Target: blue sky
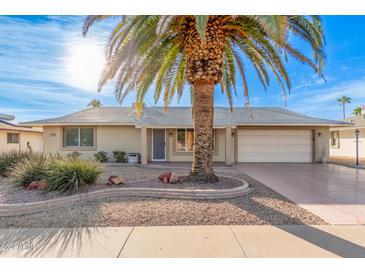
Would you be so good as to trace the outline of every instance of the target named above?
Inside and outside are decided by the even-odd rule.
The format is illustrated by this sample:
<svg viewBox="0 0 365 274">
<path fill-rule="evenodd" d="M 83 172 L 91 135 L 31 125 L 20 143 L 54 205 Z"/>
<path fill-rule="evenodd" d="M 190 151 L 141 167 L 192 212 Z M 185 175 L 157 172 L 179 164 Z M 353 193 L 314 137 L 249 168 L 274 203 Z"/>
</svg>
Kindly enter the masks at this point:
<svg viewBox="0 0 365 274">
<path fill-rule="evenodd" d="M 109 83 L 100 93 L 96 93 L 96 86 L 103 63 L 103 46 L 115 21 L 111 20 L 95 26 L 86 38 L 82 38 L 81 31 L 83 16 L 0 16 L 0 113 L 14 114 L 18 122 L 40 119 L 62 115 L 85 108 L 90 99 L 97 98 L 106 106 L 119 106 L 113 95 L 113 83 Z M 286 108 L 308 115 L 333 119 L 340 119 L 342 114 L 341 108 L 335 100 L 342 95 L 352 97 L 352 103 L 346 108 L 349 116 L 355 107 L 365 104 L 365 45 L 365 16 L 323 16 L 326 39 L 327 60 L 324 74 L 327 82 L 323 81 L 307 67 L 290 59 L 287 67 L 293 87 L 287 101 Z M 276 106 L 285 107 L 285 101 L 277 83 L 273 79 L 267 92 L 264 91 L 251 67 L 247 65 L 248 81 L 250 92 L 250 102 L 252 106 Z M 215 104 L 221 106 L 228 106 L 226 98 L 216 89 Z M 234 106 L 243 106 L 244 100 L 241 92 L 234 100 Z M 179 105 L 188 105 L 191 100 L 186 92 Z M 146 100 L 146 105 L 154 105 L 152 90 Z M 123 105 L 131 105 L 134 99 L 133 94 L 124 101 Z M 306 50 L 300 41 L 292 41 L 299 48 Z M 238 92 L 242 91 L 240 83 L 238 83 Z M 178 105 L 176 99 L 172 105 Z"/>
</svg>

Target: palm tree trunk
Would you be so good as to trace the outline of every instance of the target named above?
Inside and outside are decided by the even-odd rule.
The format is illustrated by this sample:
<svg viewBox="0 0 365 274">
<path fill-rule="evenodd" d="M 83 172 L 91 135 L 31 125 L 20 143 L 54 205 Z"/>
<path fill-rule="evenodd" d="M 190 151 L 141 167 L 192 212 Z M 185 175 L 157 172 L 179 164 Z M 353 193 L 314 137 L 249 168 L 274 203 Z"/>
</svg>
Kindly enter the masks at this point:
<svg viewBox="0 0 365 274">
<path fill-rule="evenodd" d="M 198 81 L 193 84 L 194 90 L 193 125 L 194 123 L 194 143 L 193 160 L 191 173 L 188 179 L 191 181 L 206 183 L 207 182 L 218 182 L 218 177 L 214 174 L 213 167 L 213 129 L 214 107 L 214 81 L 203 80 L 205 81 Z"/>
<path fill-rule="evenodd" d="M 345 103 L 343 103 L 343 119 L 347 118 L 345 116 Z"/>
</svg>

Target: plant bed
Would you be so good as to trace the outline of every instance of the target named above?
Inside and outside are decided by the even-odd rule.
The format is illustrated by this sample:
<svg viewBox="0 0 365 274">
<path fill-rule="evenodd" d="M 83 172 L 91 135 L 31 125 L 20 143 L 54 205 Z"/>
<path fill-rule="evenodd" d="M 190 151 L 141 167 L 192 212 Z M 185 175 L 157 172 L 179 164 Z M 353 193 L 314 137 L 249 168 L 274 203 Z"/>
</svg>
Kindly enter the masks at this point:
<svg viewBox="0 0 365 274">
<path fill-rule="evenodd" d="M 202 184 L 194 182 L 187 181 L 185 176 L 181 176 L 183 181 L 178 183 L 172 184 L 171 183 L 165 184 L 161 180 L 154 178 L 142 180 L 128 181 L 122 184 L 118 185 L 107 186 L 104 181 L 100 181 L 86 189 L 84 189 L 89 191 L 103 189 L 112 187 L 113 188 L 125 188 L 129 187 L 136 188 L 151 188 L 174 189 L 187 189 L 191 190 L 204 189 L 228 189 L 238 187 L 243 185 L 242 181 L 234 178 L 228 177 L 219 177 L 219 182 L 210 184 Z"/>
<path fill-rule="evenodd" d="M 74 194 L 90 193 L 106 189 L 129 188 L 138 188 L 161 189 L 163 190 L 168 189 L 195 190 L 213 190 L 230 189 L 243 186 L 243 181 L 229 177 L 220 177 L 220 182 L 213 184 L 201 184 L 193 182 L 183 181 L 177 184 L 164 184 L 159 179 L 141 180 L 131 180 L 119 185 L 107 185 L 104 181 L 100 181 L 95 184 L 84 186 L 78 190 L 78 192 Z M 49 200 L 58 198 L 66 197 L 73 193 L 60 193 L 56 191 L 28 190 L 23 187 L 19 188 L 13 189 L 0 193 L 0 204 L 6 204 L 29 203 Z"/>
</svg>

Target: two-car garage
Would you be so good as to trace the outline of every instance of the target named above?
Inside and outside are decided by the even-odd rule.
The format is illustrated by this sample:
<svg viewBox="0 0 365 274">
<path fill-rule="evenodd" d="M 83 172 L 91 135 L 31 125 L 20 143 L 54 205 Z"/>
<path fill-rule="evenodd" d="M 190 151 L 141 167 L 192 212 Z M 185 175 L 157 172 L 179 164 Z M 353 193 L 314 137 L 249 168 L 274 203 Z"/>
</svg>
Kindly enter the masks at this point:
<svg viewBox="0 0 365 274">
<path fill-rule="evenodd" d="M 308 163 L 313 161 L 313 132 L 311 129 L 287 130 L 280 130 L 282 129 L 275 130 L 267 129 L 263 130 L 251 129 L 239 129 L 237 132 L 237 162 L 281 162 L 304 163 Z"/>
</svg>

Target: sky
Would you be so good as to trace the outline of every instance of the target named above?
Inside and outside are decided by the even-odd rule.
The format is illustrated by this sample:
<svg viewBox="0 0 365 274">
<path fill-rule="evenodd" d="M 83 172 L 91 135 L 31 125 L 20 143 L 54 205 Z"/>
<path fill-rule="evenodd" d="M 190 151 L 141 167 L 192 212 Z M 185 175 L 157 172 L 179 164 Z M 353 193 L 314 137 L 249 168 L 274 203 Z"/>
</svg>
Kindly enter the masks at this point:
<svg viewBox="0 0 365 274">
<path fill-rule="evenodd" d="M 114 83 L 110 82 L 97 94 L 96 87 L 104 62 L 104 46 L 109 34 L 116 22 L 114 19 L 95 25 L 85 39 L 81 33 L 84 16 L 0 16 L 0 113 L 16 115 L 16 123 L 65 115 L 85 108 L 90 100 L 95 98 L 100 100 L 104 106 L 120 106 L 114 96 Z M 263 88 L 250 64 L 246 66 L 250 96 L 250 105 L 254 107 L 283 107 L 307 115 L 337 120 L 342 118 L 342 110 L 336 99 L 344 95 L 352 98 L 352 103 L 346 106 L 346 112 L 348 117 L 354 108 L 365 104 L 365 27 L 365 16 L 323 16 L 327 59 L 324 73 L 325 81 L 317 76 L 310 68 L 291 59 L 286 66 L 292 82 L 292 90 L 286 101 L 277 82 L 273 78 L 267 92 Z M 244 106 L 242 83 L 238 82 L 237 87 L 238 96 L 233 98 L 234 106 Z M 228 101 L 218 88 L 215 91 L 215 106 L 228 106 Z M 186 106 L 190 104 L 188 87 L 180 101 L 174 100 L 171 105 Z M 309 52 L 303 42 L 292 39 L 291 43 L 305 52 Z M 147 106 L 155 105 L 153 98 L 153 88 L 151 88 L 145 102 Z M 135 98 L 133 93 L 121 105 L 130 107 Z M 161 101 L 156 105 L 162 105 Z"/>
</svg>

